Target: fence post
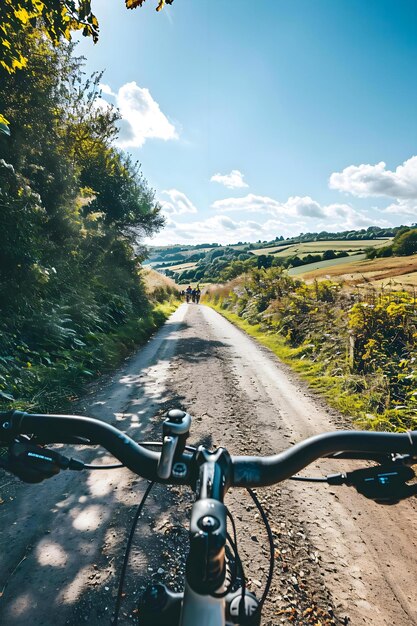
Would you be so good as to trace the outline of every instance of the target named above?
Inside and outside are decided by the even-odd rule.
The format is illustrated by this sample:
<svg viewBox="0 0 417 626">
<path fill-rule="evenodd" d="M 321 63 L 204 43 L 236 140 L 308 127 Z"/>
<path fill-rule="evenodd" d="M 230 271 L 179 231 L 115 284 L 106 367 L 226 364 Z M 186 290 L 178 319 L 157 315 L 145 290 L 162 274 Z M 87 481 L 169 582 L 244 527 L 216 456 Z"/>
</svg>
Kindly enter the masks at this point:
<svg viewBox="0 0 417 626">
<path fill-rule="evenodd" d="M 355 367 L 355 335 L 353 331 L 349 330 L 348 352 L 348 364 L 351 371 L 352 372 L 354 371 Z"/>
</svg>

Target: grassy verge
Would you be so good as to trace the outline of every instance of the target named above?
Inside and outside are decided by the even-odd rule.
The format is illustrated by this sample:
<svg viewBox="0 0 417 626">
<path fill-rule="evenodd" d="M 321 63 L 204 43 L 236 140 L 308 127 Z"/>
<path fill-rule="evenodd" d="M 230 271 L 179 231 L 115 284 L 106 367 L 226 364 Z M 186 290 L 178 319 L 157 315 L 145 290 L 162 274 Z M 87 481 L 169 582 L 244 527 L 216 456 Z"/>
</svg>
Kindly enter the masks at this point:
<svg viewBox="0 0 417 626">
<path fill-rule="evenodd" d="M 342 413 L 353 418 L 356 426 L 370 426 L 368 413 L 369 407 L 368 397 L 363 392 L 357 393 L 346 385 L 346 380 L 344 376 L 329 376 L 323 363 L 311 361 L 306 355 L 306 346 L 302 345 L 296 348 L 291 348 L 279 334 L 263 329 L 260 324 L 254 325 L 225 308 L 219 303 L 206 299 L 205 303 L 256 340 L 261 344 L 269 349 L 282 361 L 289 366 L 307 382 L 310 388 L 325 398 L 328 404 Z M 383 429 L 390 426 L 379 421 L 374 427 Z"/>
<path fill-rule="evenodd" d="M 3 397 L 1 410 L 20 409 L 43 412 L 63 411 L 86 390 L 88 384 L 101 375 L 113 371 L 154 333 L 178 307 L 179 302 L 174 295 L 167 300 L 152 305 L 142 317 L 133 317 L 111 332 L 94 334 L 86 344 L 81 347 L 69 350 L 63 350 L 55 360 L 36 364 L 26 363 L 26 367 L 20 367 L 15 369 L 15 388 L 18 392 L 14 398 Z"/>
</svg>

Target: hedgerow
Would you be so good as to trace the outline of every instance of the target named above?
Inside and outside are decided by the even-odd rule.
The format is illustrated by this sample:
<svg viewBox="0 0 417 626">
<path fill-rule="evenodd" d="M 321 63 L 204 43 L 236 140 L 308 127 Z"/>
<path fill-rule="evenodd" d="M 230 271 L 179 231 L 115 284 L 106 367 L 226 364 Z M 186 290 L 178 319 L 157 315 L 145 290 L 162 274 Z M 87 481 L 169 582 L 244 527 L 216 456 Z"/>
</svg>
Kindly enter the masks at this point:
<svg viewBox="0 0 417 626">
<path fill-rule="evenodd" d="M 310 284 L 295 280 L 276 268 L 255 270 L 219 290 L 210 290 L 205 300 L 261 340 L 304 376 L 313 388 L 325 395 L 331 404 L 351 416 L 364 427 L 378 429 L 401 430 L 417 427 L 417 309 L 415 296 L 407 292 L 386 292 L 374 289 L 349 291 L 340 284 L 329 281 L 316 281 Z"/>
</svg>

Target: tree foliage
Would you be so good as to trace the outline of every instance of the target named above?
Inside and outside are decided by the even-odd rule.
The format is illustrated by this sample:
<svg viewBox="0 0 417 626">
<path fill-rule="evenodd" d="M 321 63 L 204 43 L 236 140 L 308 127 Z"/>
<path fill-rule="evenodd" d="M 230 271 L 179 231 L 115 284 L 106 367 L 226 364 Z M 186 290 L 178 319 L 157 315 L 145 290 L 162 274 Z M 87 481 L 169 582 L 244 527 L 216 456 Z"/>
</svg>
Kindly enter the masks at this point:
<svg viewBox="0 0 417 626">
<path fill-rule="evenodd" d="M 115 148 L 113 140 L 117 135 L 118 112 L 98 106 L 100 74 L 85 78 L 82 59 L 75 56 L 72 44 L 54 46 L 37 30 L 22 43 L 22 52 L 28 60 L 25 71 L 11 73 L 1 67 L 0 107 L 10 122 L 11 136 L 0 135 L 0 198 L 2 233 L 0 248 L 0 353 L 7 356 L 0 358 L 0 397 L 33 398 L 41 388 L 59 389 L 64 379 L 69 389 L 78 381 L 102 369 L 103 364 L 117 362 L 117 343 L 109 340 L 116 333 L 126 334 L 125 340 L 140 337 L 152 315 L 152 308 L 140 277 L 141 255 L 137 239 L 144 233 L 151 234 L 162 225 L 160 209 L 137 164 Z"/>
<path fill-rule="evenodd" d="M 98 22 L 91 10 L 91 0 L 2 0 L 0 7 L 0 48 L 1 52 L 0 65 L 7 71 L 11 73 L 28 65 L 28 58 L 25 48 L 25 37 L 35 28 L 41 29 L 53 44 L 57 45 L 62 38 L 70 40 L 72 31 L 82 29 L 84 35 L 93 37 L 94 42 L 98 40 Z"/>
<path fill-rule="evenodd" d="M 99 34 L 99 23 L 91 8 L 91 0 L 1 0 L 0 7 L 0 68 L 11 74 L 27 68 L 29 60 L 26 43 L 34 32 L 42 32 L 43 36 L 56 47 L 63 39 L 70 41 L 73 32 L 81 30 L 84 36 L 91 36 L 95 44 L 98 40 Z M 0 134 L 10 135 L 9 121 L 4 111 L 0 110 Z M 126 9 L 132 9 L 142 6 L 145 0 L 125 0 Z M 172 4 L 173 0 L 159 0 L 156 10 L 160 11 L 165 4 Z"/>
<path fill-rule="evenodd" d="M 82 30 L 83 36 L 91 36 L 94 42 L 98 42 L 99 30 L 98 21 L 91 8 L 91 0 L 2 0 L 0 7 L 0 65 L 7 71 L 11 73 L 27 66 L 28 60 L 24 47 L 24 39 L 33 28 L 41 29 L 53 44 L 57 45 L 62 38 L 70 40 L 72 31 Z M 145 0 L 125 0 L 126 8 L 133 9 L 144 4 Z M 165 4 L 172 4 L 173 0 L 159 0 L 156 10 L 160 11 Z"/>
<path fill-rule="evenodd" d="M 417 252 L 417 229 L 413 229 L 402 233 L 394 239 L 393 243 L 392 248 L 394 255 L 404 256 L 416 254 Z"/>
</svg>

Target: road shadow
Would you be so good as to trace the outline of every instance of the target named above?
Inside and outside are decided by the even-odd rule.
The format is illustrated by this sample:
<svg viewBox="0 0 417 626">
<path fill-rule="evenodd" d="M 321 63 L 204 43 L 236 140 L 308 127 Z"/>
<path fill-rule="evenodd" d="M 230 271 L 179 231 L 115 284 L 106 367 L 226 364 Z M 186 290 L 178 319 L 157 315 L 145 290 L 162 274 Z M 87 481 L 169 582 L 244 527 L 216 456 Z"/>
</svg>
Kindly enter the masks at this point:
<svg viewBox="0 0 417 626">
<path fill-rule="evenodd" d="M 8 498 L 0 507 L 0 623 L 5 626 L 44 626 L 52 623 L 73 626 L 87 623 L 91 626 L 110 624 L 126 540 L 133 515 L 148 483 L 123 469 L 87 473 L 63 472 L 57 477 L 39 485 L 25 485 L 5 473 L 2 484 L 9 483 Z M 197 336 L 182 338 L 177 337 L 190 327 L 185 321 L 166 324 L 153 339 L 159 339 L 159 347 L 155 350 L 151 341 L 117 373 L 109 384 L 102 380 L 95 390 L 96 396 L 85 399 L 73 410 L 78 414 L 92 415 L 109 423 L 126 432 L 135 440 L 161 440 L 161 423 L 170 408 L 180 408 L 192 413 L 192 407 L 185 406 L 185 399 L 166 384 L 169 366 L 180 367 L 175 357 L 191 363 L 220 358 L 218 350 L 228 346 L 224 342 L 204 340 Z M 146 580 L 165 580 L 178 589 L 183 576 L 188 537 L 188 513 L 193 496 L 189 489 L 156 485 L 151 494 L 133 545 L 127 579 L 120 623 L 135 621 L 138 595 Z M 88 462 L 109 463 L 115 461 L 104 449 L 62 446 L 62 452 Z M 195 445 L 212 447 L 213 437 L 208 434 L 193 442 L 192 429 L 190 440 Z"/>
</svg>

